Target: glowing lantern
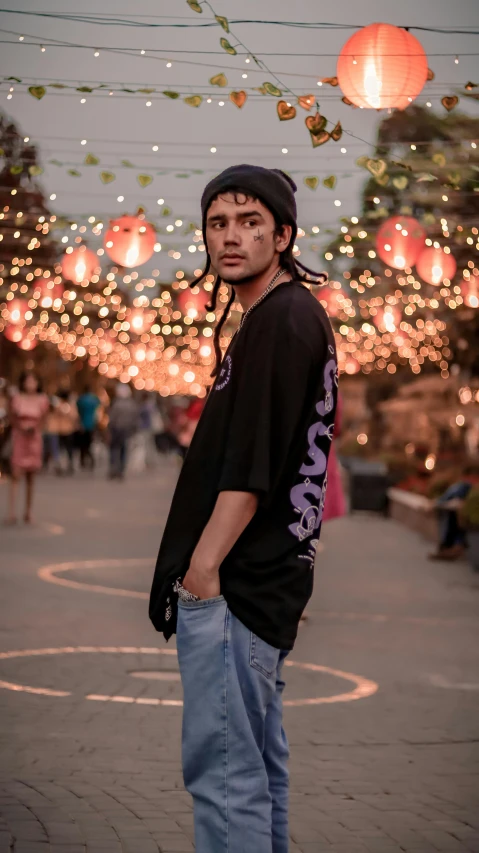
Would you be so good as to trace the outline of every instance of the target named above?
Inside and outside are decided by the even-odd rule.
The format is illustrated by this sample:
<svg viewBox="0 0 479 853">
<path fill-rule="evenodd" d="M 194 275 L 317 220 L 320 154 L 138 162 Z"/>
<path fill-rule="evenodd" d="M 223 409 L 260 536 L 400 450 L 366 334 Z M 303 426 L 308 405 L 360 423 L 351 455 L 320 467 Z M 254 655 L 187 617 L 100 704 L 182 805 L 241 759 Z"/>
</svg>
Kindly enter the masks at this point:
<svg viewBox="0 0 479 853">
<path fill-rule="evenodd" d="M 140 308 L 129 311 L 128 320 L 130 324 L 130 330 L 137 334 L 142 334 L 149 330 L 154 322 L 157 314 L 153 311 L 145 311 Z"/>
<path fill-rule="evenodd" d="M 22 299 L 14 299 L 7 304 L 7 318 L 8 322 L 14 325 L 24 325 L 26 312 L 28 311 L 28 304 L 26 300 Z"/>
<path fill-rule="evenodd" d="M 345 293 L 340 287 L 337 282 L 331 281 L 328 285 L 320 288 L 317 291 L 314 295 L 323 306 L 330 317 L 336 317 L 341 309 L 342 310 L 344 306 L 344 302 L 347 298 Z"/>
<path fill-rule="evenodd" d="M 395 305 L 387 304 L 378 309 L 376 314 L 373 319 L 375 324 L 380 331 L 385 331 L 391 333 L 395 332 L 399 325 L 402 317 L 401 310 Z"/>
<path fill-rule="evenodd" d="M 479 290 L 478 277 L 474 276 L 471 280 L 463 282 L 462 291 L 465 305 L 471 308 L 479 308 Z"/>
<path fill-rule="evenodd" d="M 377 252 L 382 261 L 389 266 L 401 270 L 414 265 L 424 247 L 426 232 L 415 218 L 404 216 L 389 217 L 381 226 L 377 232 L 376 241 Z"/>
<path fill-rule="evenodd" d="M 34 289 L 33 297 L 38 300 L 39 306 L 46 309 L 53 307 L 62 308 L 63 287 L 60 283 L 56 283 L 51 279 L 39 279 L 35 284 L 35 291 Z"/>
<path fill-rule="evenodd" d="M 64 255 L 62 261 L 62 272 L 64 279 L 68 280 L 79 285 L 84 281 L 90 281 L 92 277 L 99 268 L 98 258 L 96 254 L 85 246 L 83 245 L 71 252 Z"/>
<path fill-rule="evenodd" d="M 17 326 L 13 325 L 9 325 L 5 327 L 4 333 L 6 338 L 10 341 L 19 344 L 23 337 L 23 330 Z"/>
<path fill-rule="evenodd" d="M 211 297 L 205 290 L 196 286 L 193 290 L 189 288 L 184 290 L 180 291 L 177 298 L 179 307 L 183 314 L 193 320 L 206 311 L 206 306 L 209 302 Z"/>
<path fill-rule="evenodd" d="M 353 375 L 359 372 L 360 368 L 360 365 L 356 359 L 351 356 L 346 358 L 344 365 L 344 372 L 349 375 Z"/>
<path fill-rule="evenodd" d="M 110 226 L 104 237 L 104 247 L 111 259 L 121 266 L 130 268 L 144 264 L 152 256 L 156 240 L 156 233 L 153 226 L 138 216 L 125 216 L 111 221 Z"/>
<path fill-rule="evenodd" d="M 31 351 L 36 347 L 38 342 L 35 338 L 29 337 L 22 337 L 18 344 L 21 349 L 25 351 Z"/>
<path fill-rule="evenodd" d="M 423 280 L 432 285 L 437 285 L 442 284 L 445 279 L 450 280 L 454 277 L 457 267 L 456 261 L 452 254 L 446 252 L 441 248 L 427 247 L 420 254 L 416 262 L 416 269 L 418 274 Z"/>
<path fill-rule="evenodd" d="M 346 43 L 341 50 L 337 65 L 337 77 L 343 94 L 356 106 L 376 109 L 391 108 L 404 109 L 420 94 L 427 80 L 428 66 L 426 55 L 420 43 L 411 33 L 390 24 L 373 23 L 356 32 Z"/>
</svg>

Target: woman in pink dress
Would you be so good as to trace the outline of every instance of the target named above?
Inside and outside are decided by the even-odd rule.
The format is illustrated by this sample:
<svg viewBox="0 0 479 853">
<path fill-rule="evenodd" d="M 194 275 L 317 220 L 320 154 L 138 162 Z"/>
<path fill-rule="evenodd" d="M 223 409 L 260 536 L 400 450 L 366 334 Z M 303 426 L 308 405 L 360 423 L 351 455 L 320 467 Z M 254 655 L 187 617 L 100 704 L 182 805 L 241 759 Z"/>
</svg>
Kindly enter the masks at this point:
<svg viewBox="0 0 479 853">
<path fill-rule="evenodd" d="M 42 435 L 42 427 L 49 408 L 49 401 L 47 396 L 41 392 L 39 380 L 32 372 L 22 374 L 19 383 L 19 392 L 11 399 L 10 410 L 10 421 L 12 429 L 11 475 L 9 501 L 9 515 L 6 523 L 16 524 L 16 499 L 19 479 L 24 475 L 26 480 L 26 498 L 24 518 L 25 523 L 32 523 L 32 509 L 34 482 L 35 475 L 42 467 L 43 444 Z"/>
</svg>

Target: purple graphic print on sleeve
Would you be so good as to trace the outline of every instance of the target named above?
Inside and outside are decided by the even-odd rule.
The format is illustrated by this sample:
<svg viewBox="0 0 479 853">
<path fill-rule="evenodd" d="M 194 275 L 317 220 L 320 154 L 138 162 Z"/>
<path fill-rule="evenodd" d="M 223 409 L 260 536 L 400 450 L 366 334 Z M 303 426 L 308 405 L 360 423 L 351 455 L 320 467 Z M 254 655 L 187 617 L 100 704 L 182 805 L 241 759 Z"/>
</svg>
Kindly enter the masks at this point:
<svg viewBox="0 0 479 853">
<path fill-rule="evenodd" d="M 299 518 L 289 526 L 290 532 L 301 542 L 312 537 L 317 530 L 316 538 L 310 540 L 308 553 L 299 558 L 309 561 L 313 567 L 317 545 L 319 541 L 319 531 L 323 513 L 327 483 L 327 464 L 334 428 L 334 420 L 327 417 L 334 409 L 334 397 L 338 383 L 337 362 L 332 356 L 325 365 L 324 380 L 325 396 L 315 407 L 316 413 L 321 417 L 310 426 L 308 433 L 309 447 L 307 453 L 308 458 L 301 467 L 299 472 L 305 479 L 293 487 L 290 494 L 291 502 Z M 329 347 L 330 355 L 334 356 L 333 348 Z"/>
</svg>

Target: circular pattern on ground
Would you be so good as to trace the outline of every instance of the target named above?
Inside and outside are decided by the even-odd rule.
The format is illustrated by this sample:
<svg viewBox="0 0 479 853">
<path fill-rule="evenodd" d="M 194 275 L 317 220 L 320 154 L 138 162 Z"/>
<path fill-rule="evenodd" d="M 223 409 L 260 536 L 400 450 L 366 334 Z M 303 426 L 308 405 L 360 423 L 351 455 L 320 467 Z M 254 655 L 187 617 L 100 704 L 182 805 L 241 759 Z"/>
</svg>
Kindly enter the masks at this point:
<svg viewBox="0 0 479 853">
<path fill-rule="evenodd" d="M 378 683 L 358 675 L 316 664 L 299 662 L 287 659 L 284 665 L 306 671 L 327 674 L 351 682 L 356 686 L 351 691 L 328 696 L 295 699 L 283 701 L 285 706 L 295 707 L 355 701 L 373 695 L 378 689 Z M 77 654 L 136 654 L 176 656 L 176 649 L 162 649 L 151 647 L 78 646 L 70 647 L 19 650 L 0 652 L 0 660 L 6 660 L 31 657 Z M 144 705 L 181 707 L 184 701 L 173 699 L 162 699 L 155 697 L 139 697 L 119 695 L 88 694 L 83 697 L 90 701 L 111 702 Z M 9 681 L 0 680 L 0 688 L 18 692 L 61 698 L 71 696 L 73 692 L 31 686 Z"/>
</svg>

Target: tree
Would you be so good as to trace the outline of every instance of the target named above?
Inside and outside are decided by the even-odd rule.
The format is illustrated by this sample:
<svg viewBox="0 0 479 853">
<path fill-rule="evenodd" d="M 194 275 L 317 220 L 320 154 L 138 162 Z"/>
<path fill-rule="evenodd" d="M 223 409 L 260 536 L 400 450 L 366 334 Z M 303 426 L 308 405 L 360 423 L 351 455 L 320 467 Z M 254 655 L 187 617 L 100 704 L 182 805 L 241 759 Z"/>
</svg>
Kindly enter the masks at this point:
<svg viewBox="0 0 479 853">
<path fill-rule="evenodd" d="M 479 120 L 457 113 L 440 117 L 427 108 L 414 105 L 404 111 L 397 111 L 380 123 L 374 157 L 363 156 L 356 162 L 371 173 L 362 192 L 362 211 L 360 216 L 342 220 L 341 233 L 327 247 L 326 257 L 330 262 L 331 277 L 341 289 L 336 301 L 334 288 L 325 292 L 326 301 L 337 315 L 335 322 L 340 332 L 340 358 L 346 373 L 386 371 L 392 376 L 406 367 L 416 373 L 440 369 L 443 377 L 460 372 L 467 378 L 479 375 L 479 310 L 466 305 L 468 288 L 479 283 L 478 275 L 479 152 L 476 145 L 479 135 Z M 457 272 L 452 280 L 433 286 L 425 283 L 409 268 L 399 272 L 385 266 L 376 253 L 376 233 L 385 219 L 396 214 L 413 216 L 426 228 L 428 244 L 448 246 L 457 263 Z M 381 325 L 380 314 L 387 305 L 398 313 L 397 322 Z"/>
</svg>

